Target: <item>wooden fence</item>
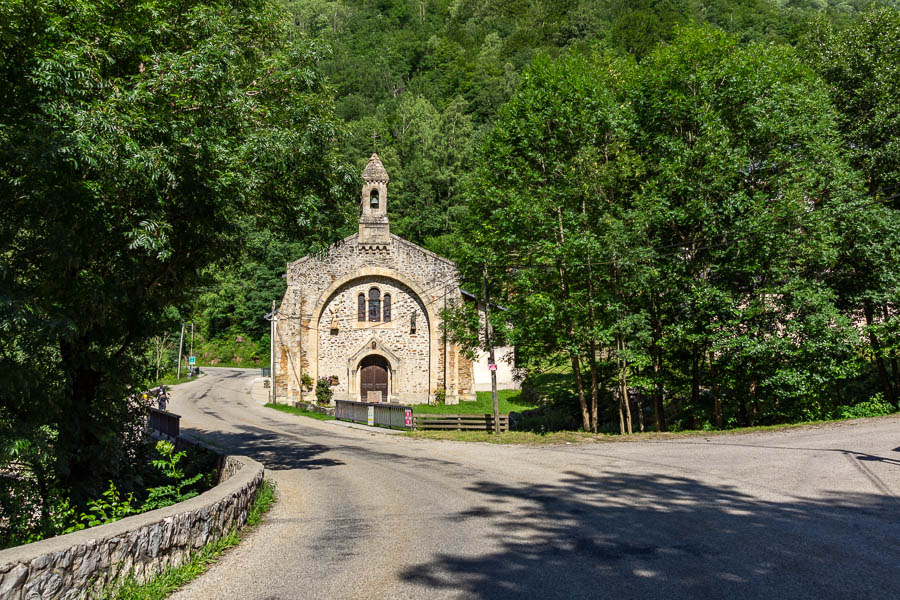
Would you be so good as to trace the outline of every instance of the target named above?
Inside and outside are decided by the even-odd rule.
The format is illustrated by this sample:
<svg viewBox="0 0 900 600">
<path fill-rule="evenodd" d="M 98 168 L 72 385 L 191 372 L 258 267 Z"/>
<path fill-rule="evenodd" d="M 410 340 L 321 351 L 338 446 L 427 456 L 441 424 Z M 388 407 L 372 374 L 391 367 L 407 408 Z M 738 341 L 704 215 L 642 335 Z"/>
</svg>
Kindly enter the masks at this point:
<svg viewBox="0 0 900 600">
<path fill-rule="evenodd" d="M 339 400 L 335 402 L 335 415 L 337 419 L 372 425 L 403 429 L 428 430 L 455 430 L 494 431 L 494 420 L 492 414 L 416 414 L 414 407 L 384 403 L 372 403 Z M 509 415 L 499 415 L 500 431 L 509 431 Z"/>
<path fill-rule="evenodd" d="M 459 430 L 494 431 L 494 419 L 492 414 L 413 414 L 413 425 L 415 430 Z M 509 415 L 499 415 L 500 431 L 509 431 Z"/>
</svg>

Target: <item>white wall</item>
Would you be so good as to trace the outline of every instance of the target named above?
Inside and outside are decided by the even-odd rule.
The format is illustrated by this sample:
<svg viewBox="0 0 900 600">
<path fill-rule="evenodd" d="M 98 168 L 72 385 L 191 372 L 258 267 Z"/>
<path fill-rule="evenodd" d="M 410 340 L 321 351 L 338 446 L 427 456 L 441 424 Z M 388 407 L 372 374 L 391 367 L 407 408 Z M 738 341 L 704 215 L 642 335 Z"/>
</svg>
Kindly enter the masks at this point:
<svg viewBox="0 0 900 600">
<path fill-rule="evenodd" d="M 519 389 L 521 384 L 513 379 L 513 346 L 495 348 L 495 358 L 497 362 L 497 389 Z M 491 376 L 488 366 L 488 352 L 478 351 L 474 363 L 474 382 L 476 391 L 491 391 Z"/>
</svg>

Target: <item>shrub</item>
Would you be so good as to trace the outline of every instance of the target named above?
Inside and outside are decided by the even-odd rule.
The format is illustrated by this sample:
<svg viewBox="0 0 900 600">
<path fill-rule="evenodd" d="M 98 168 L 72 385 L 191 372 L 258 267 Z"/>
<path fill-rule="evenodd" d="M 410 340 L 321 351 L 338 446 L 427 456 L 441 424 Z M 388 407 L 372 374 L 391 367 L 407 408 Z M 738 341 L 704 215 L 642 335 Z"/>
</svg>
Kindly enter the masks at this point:
<svg viewBox="0 0 900 600">
<path fill-rule="evenodd" d="M 130 493 L 126 496 L 122 495 L 111 480 L 109 487 L 100 498 L 88 502 L 89 512 L 81 514 L 77 522 L 63 530 L 63 534 L 116 521 L 133 514 L 142 512 L 131 505 L 134 500 L 133 494 Z M 70 509 L 68 500 L 63 500 L 61 512 L 71 514 L 75 512 Z"/>
<path fill-rule="evenodd" d="M 304 387 L 308 389 L 311 389 L 313 385 L 313 379 L 308 373 L 304 373 L 301 377 L 301 382 Z"/>
<path fill-rule="evenodd" d="M 882 393 L 877 393 L 867 401 L 859 403 L 855 405 L 840 407 L 838 411 L 838 417 L 847 419 L 879 416 L 891 414 L 894 412 L 893 406 L 883 399 Z"/>
<path fill-rule="evenodd" d="M 435 390 L 434 399 L 434 405 L 444 405 L 446 398 L 446 392 L 444 387 L 440 386 Z"/>
<path fill-rule="evenodd" d="M 325 406 L 330 404 L 333 396 L 333 391 L 331 387 L 331 379 L 327 377 L 322 377 L 318 379 L 315 392 L 317 404 L 321 406 Z"/>
<path fill-rule="evenodd" d="M 175 446 L 170 442 L 162 440 L 156 444 L 156 449 L 162 458 L 151 461 L 152 465 L 163 473 L 165 477 L 169 480 L 168 484 L 148 489 L 148 496 L 141 510 L 146 511 L 171 505 L 197 496 L 199 492 L 195 490 L 184 490 L 197 483 L 203 476 L 202 472 L 188 478 L 183 468 L 179 467 L 178 463 L 184 458 L 186 452 L 175 452 Z"/>
</svg>

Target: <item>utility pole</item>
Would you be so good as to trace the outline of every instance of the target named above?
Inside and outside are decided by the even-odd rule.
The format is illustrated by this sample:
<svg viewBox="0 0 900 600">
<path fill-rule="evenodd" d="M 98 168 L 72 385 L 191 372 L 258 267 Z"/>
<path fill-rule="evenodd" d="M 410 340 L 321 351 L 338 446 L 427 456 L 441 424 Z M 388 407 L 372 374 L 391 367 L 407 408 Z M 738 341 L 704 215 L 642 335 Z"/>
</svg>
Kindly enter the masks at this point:
<svg viewBox="0 0 900 600">
<path fill-rule="evenodd" d="M 270 343 L 270 388 L 271 400 L 273 403 L 277 403 L 275 384 L 275 369 L 274 350 L 275 346 L 276 324 L 275 309 L 276 311 L 276 302 L 274 299 L 272 303 Z"/>
<path fill-rule="evenodd" d="M 180 380 L 181 362 L 182 356 L 183 342 L 185 323 L 182 323 L 179 342 L 179 351 L 178 355 L 177 366 L 176 381 Z"/>
<path fill-rule="evenodd" d="M 495 358 L 490 321 L 490 314 L 488 288 L 488 273 L 486 263 L 483 263 L 483 296 L 485 307 L 485 338 L 489 354 L 489 368 L 491 375 L 491 383 L 493 406 L 494 429 L 495 433 L 500 434 L 499 409 L 497 387 Z"/>
</svg>

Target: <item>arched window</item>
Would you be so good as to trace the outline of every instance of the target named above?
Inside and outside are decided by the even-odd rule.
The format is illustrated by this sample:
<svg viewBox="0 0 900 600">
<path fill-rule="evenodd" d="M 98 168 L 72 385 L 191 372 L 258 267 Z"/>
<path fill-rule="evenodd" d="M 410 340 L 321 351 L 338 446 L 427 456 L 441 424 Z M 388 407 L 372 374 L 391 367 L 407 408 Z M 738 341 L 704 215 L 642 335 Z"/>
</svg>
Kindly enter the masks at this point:
<svg viewBox="0 0 900 600">
<path fill-rule="evenodd" d="M 379 322 L 381 319 L 381 307 L 380 292 L 376 287 L 369 290 L 369 303 L 368 320 L 371 322 Z"/>
<path fill-rule="evenodd" d="M 358 321 L 363 323 L 366 319 L 366 301 L 365 296 L 362 292 L 358 296 Z"/>
<path fill-rule="evenodd" d="M 379 207 L 379 195 L 377 189 L 372 189 L 370 193 L 370 208 L 376 211 Z"/>
<path fill-rule="evenodd" d="M 383 322 L 391 322 L 391 296 L 389 293 L 385 293 L 383 300 Z"/>
</svg>

